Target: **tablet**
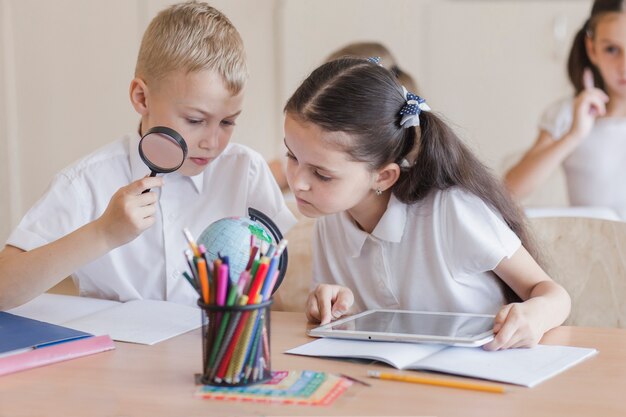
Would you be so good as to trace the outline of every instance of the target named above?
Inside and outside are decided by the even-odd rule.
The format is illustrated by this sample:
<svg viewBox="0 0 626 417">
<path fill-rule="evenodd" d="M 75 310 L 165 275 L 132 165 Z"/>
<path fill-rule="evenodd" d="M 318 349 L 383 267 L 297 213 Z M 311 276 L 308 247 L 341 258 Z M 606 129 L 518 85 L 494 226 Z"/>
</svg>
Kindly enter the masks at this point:
<svg viewBox="0 0 626 417">
<path fill-rule="evenodd" d="M 408 311 L 402 310 L 376 309 L 367 311 L 335 321 L 325 325 L 309 330 L 308 335 L 316 337 L 325 337 L 380 341 L 419 342 L 437 343 L 461 346 L 481 346 L 493 339 L 494 315 L 441 312 Z"/>
</svg>

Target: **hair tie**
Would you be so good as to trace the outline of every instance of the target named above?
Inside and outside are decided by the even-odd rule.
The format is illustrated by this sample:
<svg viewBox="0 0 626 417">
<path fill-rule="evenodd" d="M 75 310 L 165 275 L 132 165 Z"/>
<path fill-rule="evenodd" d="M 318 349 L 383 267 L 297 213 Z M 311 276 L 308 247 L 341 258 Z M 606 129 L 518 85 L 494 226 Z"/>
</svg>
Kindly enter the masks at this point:
<svg viewBox="0 0 626 417">
<path fill-rule="evenodd" d="M 367 60 L 368 61 L 379 66 L 382 66 L 381 62 L 381 58 L 377 56 L 373 57 L 368 57 Z"/>
<path fill-rule="evenodd" d="M 407 128 L 420 125 L 419 114 L 423 111 L 430 111 L 431 109 L 426 103 L 425 99 L 407 91 L 403 85 L 403 93 L 406 103 L 401 109 L 399 113 L 402 117 L 400 124 L 403 128 Z"/>
</svg>

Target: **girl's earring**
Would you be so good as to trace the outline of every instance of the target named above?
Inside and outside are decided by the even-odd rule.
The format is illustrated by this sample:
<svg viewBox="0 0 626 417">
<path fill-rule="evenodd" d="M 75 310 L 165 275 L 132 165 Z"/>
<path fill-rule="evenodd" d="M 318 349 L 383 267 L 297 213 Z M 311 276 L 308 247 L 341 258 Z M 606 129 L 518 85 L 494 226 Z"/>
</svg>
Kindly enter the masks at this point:
<svg viewBox="0 0 626 417">
<path fill-rule="evenodd" d="M 383 192 L 382 191 L 380 188 L 378 188 L 375 190 L 375 194 L 378 196 L 382 195 Z"/>
</svg>

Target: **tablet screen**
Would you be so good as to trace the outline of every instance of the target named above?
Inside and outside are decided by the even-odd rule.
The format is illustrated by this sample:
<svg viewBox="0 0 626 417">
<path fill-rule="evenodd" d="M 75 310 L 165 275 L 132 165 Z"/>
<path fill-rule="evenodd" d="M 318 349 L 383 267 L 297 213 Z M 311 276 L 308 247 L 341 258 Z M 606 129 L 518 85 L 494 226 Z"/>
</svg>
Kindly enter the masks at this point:
<svg viewBox="0 0 626 417">
<path fill-rule="evenodd" d="M 351 320 L 330 325 L 327 329 L 333 331 L 352 331 L 370 333 L 384 333 L 407 334 L 456 338 L 473 338 L 491 331 L 494 324 L 494 316 L 459 315 L 446 313 L 436 314 L 420 312 L 402 311 L 373 311 L 368 314 L 357 316 Z"/>
</svg>

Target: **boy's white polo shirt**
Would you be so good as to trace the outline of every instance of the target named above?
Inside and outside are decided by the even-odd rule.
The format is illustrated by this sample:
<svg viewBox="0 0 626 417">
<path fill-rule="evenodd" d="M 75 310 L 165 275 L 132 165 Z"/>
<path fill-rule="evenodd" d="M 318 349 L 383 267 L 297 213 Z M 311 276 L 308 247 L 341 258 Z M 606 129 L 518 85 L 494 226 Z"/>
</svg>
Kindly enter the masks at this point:
<svg viewBox="0 0 626 417">
<path fill-rule="evenodd" d="M 155 224 L 134 240 L 117 248 L 79 269 L 73 276 L 81 295 L 123 301 L 138 299 L 168 300 L 195 306 L 198 296 L 181 274 L 189 269 L 182 251 L 188 247 L 182 231 L 186 226 L 196 238 L 211 223 L 224 217 L 247 215 L 247 207 L 253 207 L 268 215 L 284 233 L 295 223 L 295 219 L 285 204 L 282 195 L 261 155 L 242 145 L 230 143 L 220 156 L 210 163 L 201 175 L 186 177 L 176 173 L 165 174 L 163 187 L 159 191 L 159 201 Z M 8 239 L 7 244 L 27 251 L 56 240 L 101 216 L 114 193 L 121 187 L 150 173 L 136 151 L 140 137 L 136 134 L 126 136 L 86 157 L 57 174 L 45 194 L 28 212 Z"/>
<path fill-rule="evenodd" d="M 520 240 L 503 221 L 479 198 L 456 187 L 447 190 L 431 192 L 424 200 L 409 206 L 392 196 L 385 213 L 371 234 L 361 231 L 346 212 L 321 218 L 316 222 L 314 244 L 314 285 L 321 283 L 339 284 L 349 288 L 354 292 L 356 310 L 383 308 L 435 311 L 468 312 L 493 314 L 512 297 L 504 284 L 492 271 L 503 258 L 512 256 L 520 246 Z"/>
</svg>

